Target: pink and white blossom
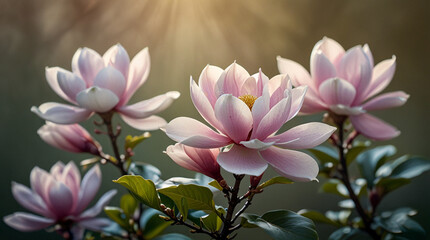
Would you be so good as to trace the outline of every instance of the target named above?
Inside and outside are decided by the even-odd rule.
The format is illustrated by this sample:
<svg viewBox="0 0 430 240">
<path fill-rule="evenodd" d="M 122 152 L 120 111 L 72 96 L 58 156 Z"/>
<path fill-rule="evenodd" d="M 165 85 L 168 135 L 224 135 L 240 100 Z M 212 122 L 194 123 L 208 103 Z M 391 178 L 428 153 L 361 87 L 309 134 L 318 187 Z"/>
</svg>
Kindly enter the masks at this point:
<svg viewBox="0 0 430 240">
<path fill-rule="evenodd" d="M 307 181 L 315 179 L 318 173 L 318 165 L 311 156 L 295 150 L 313 147 L 322 143 L 334 132 L 335 128 L 322 123 L 309 123 L 297 126 L 280 134 L 276 134 L 279 129 L 300 111 L 307 87 L 300 87 L 293 89 L 287 77 L 279 75 L 270 80 L 261 71 L 251 76 L 244 68 L 234 63 L 224 70 L 215 66 L 208 65 L 201 73 L 198 86 L 191 77 L 190 83 L 191 97 L 196 108 L 202 116 L 215 130 L 194 119 L 184 117 L 180 117 L 173 120 L 165 127 L 166 134 L 172 139 L 187 146 L 198 148 L 218 148 L 232 145 L 218 155 L 217 161 L 221 167 L 232 173 L 260 176 L 270 164 L 279 174 L 298 181 Z"/>
<path fill-rule="evenodd" d="M 176 99 L 180 96 L 179 92 L 173 91 L 130 105 L 126 105 L 137 89 L 145 83 L 148 77 L 150 68 L 150 59 L 147 47 L 141 51 L 130 61 L 128 54 L 122 45 L 118 44 L 113 46 L 102 56 L 93 50 L 88 48 L 78 49 L 72 58 L 72 72 L 68 71 L 59 67 L 46 68 L 46 79 L 53 90 L 62 98 L 75 106 L 52 102 L 48 102 L 30 109 L 45 120 L 60 124 L 68 124 L 77 123 L 86 120 L 94 113 L 103 113 L 111 111 L 118 112 L 123 120 L 132 127 L 141 130 L 155 130 L 166 124 L 165 120 L 158 116 L 154 115 L 166 109 Z"/>
<path fill-rule="evenodd" d="M 59 149 L 71 152 L 82 153 L 80 152 L 85 152 L 99 156 L 101 147 L 99 143 L 93 139 L 89 133 L 82 127 L 78 124 L 65 125 L 57 124 L 50 122 L 46 122 L 37 132 L 43 141 L 44 141 L 50 145 Z"/>
<path fill-rule="evenodd" d="M 178 143 L 177 144 L 168 146 L 165 152 L 172 160 L 182 167 L 192 171 L 199 172 L 220 182 L 223 178 L 220 173 L 220 167 L 216 159 L 220 152 L 219 148 L 209 149 L 195 148 L 191 147 Z"/>
<path fill-rule="evenodd" d="M 56 224 L 74 224 L 71 230 L 73 234 L 74 239 L 82 239 L 83 228 L 95 231 L 100 231 L 110 224 L 110 220 L 96 217 L 102 211 L 104 207 L 116 193 L 116 189 L 106 192 L 93 207 L 85 210 L 96 195 L 101 183 L 101 172 L 99 166 L 97 165 L 90 169 L 81 181 L 81 176 L 79 170 L 73 162 L 69 162 L 66 166 L 61 162 L 57 162 L 49 172 L 34 166 L 30 176 L 31 189 L 25 186 L 16 182 L 12 182 L 12 193 L 17 202 L 27 209 L 39 215 L 23 212 L 16 212 L 3 218 L 4 222 L 11 227 L 20 231 L 34 231 L 46 228 Z"/>
<path fill-rule="evenodd" d="M 369 114 L 368 111 L 384 109 L 401 106 L 407 101 L 409 95 L 400 90 L 375 96 L 386 88 L 393 78 L 396 66 L 396 57 L 382 61 L 375 66 L 372 54 L 368 45 L 354 47 L 346 51 L 339 43 L 332 39 L 325 37 L 315 45 L 311 54 L 310 67 L 310 73 L 299 64 L 291 60 L 278 57 L 278 67 L 281 74 L 288 74 L 291 78 L 294 87 L 309 86 L 301 112 L 305 114 L 310 114 L 322 111 L 330 111 L 335 114 L 349 117 L 355 129 L 364 136 L 376 140 L 387 140 L 397 136 L 401 133 L 393 126 Z"/>
</svg>

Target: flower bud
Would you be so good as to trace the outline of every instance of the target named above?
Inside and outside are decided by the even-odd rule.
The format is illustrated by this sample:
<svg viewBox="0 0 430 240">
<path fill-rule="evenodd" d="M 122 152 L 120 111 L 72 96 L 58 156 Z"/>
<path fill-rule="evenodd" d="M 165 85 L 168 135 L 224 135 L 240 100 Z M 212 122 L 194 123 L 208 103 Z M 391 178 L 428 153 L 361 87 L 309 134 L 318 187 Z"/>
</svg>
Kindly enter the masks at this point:
<svg viewBox="0 0 430 240">
<path fill-rule="evenodd" d="M 101 147 L 99 143 L 93 139 L 89 133 L 82 127 L 79 124 L 65 125 L 56 124 L 51 122 L 46 122 L 46 124 L 39 129 L 38 132 L 39 136 L 47 143 L 52 146 L 66 151 L 79 153 L 84 152 L 89 153 L 95 155 L 99 155 Z"/>
<path fill-rule="evenodd" d="M 220 167 L 217 162 L 217 158 L 219 154 L 219 149 L 203 149 L 186 146 L 178 143 L 170 146 L 166 150 L 166 154 L 174 161 L 179 165 L 183 167 L 192 171 L 199 172 L 216 180 L 219 182 L 224 179 L 223 178 L 220 173 Z"/>
<path fill-rule="evenodd" d="M 257 187 L 261 180 L 264 173 L 259 176 L 250 176 L 250 180 L 251 188 L 255 189 Z"/>
</svg>

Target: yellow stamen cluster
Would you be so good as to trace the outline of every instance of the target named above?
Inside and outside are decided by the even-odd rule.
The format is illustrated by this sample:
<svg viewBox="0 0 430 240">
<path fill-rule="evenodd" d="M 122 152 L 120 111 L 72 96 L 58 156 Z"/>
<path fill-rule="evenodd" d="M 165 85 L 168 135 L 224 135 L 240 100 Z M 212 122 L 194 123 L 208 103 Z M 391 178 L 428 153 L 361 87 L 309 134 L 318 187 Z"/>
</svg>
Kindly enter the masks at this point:
<svg viewBox="0 0 430 240">
<path fill-rule="evenodd" d="M 252 109 L 252 108 L 257 98 L 257 97 L 247 94 L 247 95 L 240 96 L 239 99 L 243 101 L 249 108 L 251 111 Z"/>
</svg>

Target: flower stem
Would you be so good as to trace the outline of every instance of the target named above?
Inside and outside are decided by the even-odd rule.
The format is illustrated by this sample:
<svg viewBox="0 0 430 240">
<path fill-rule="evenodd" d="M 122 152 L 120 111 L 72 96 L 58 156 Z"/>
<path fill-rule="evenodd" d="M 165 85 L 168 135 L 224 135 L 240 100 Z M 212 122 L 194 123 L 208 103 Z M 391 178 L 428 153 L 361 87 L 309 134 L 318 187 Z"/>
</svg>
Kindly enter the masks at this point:
<svg viewBox="0 0 430 240">
<path fill-rule="evenodd" d="M 364 229 L 372 238 L 376 240 L 380 239 L 380 237 L 375 230 L 371 229 L 371 225 L 373 221 L 373 218 L 368 216 L 361 204 L 358 197 L 352 188 L 349 176 L 345 155 L 348 149 L 347 144 L 350 145 L 352 142 L 344 143 L 344 120 L 337 122 L 338 132 L 338 141 L 336 145 L 338 149 L 340 162 L 340 167 L 338 170 L 341 176 L 340 179 L 347 189 L 349 195 L 351 199 L 354 203 L 356 210 L 362 220 L 364 225 Z"/>
<path fill-rule="evenodd" d="M 236 228 L 235 229 L 231 229 L 232 226 L 237 218 L 238 217 L 234 217 L 234 211 L 237 205 L 242 199 L 238 197 L 239 187 L 240 189 L 240 184 L 244 176 L 245 175 L 234 175 L 235 179 L 236 179 L 234 187 L 231 190 L 231 196 L 229 201 L 229 205 L 226 216 L 224 220 L 224 225 L 219 239 L 223 240 L 225 239 L 229 239 L 229 234 L 233 232 Z M 245 208 L 242 212 L 247 208 L 246 204 L 245 203 Z"/>
</svg>

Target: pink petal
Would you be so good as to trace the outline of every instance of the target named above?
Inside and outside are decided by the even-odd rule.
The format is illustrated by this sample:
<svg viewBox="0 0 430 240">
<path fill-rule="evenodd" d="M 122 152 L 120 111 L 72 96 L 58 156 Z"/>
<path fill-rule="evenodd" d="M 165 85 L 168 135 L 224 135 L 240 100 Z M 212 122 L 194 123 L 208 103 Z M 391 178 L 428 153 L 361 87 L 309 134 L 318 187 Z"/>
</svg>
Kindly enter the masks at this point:
<svg viewBox="0 0 430 240">
<path fill-rule="evenodd" d="M 314 92 L 311 88 L 308 88 L 306 92 L 305 98 L 303 104 L 300 109 L 300 113 L 305 114 L 311 114 L 319 112 L 324 110 L 328 108 L 326 104 L 322 101 L 318 94 Z"/>
<path fill-rule="evenodd" d="M 272 146 L 276 143 L 276 140 L 271 142 L 263 142 L 257 139 L 251 139 L 253 140 L 245 141 L 241 141 L 240 144 L 248 148 L 253 149 L 260 150 L 264 150 Z"/>
<path fill-rule="evenodd" d="M 245 80 L 245 81 L 241 87 L 239 96 L 248 95 L 257 96 L 257 83 L 255 78 L 253 77 L 249 77 L 249 78 Z"/>
<path fill-rule="evenodd" d="M 67 95 L 69 99 L 71 99 L 73 103 L 76 103 L 76 96 L 78 93 L 86 88 L 86 84 L 81 78 L 74 74 L 70 72 L 66 71 L 58 71 L 57 74 L 58 83 L 61 90 Z"/>
<path fill-rule="evenodd" d="M 337 73 L 335 67 L 330 61 L 324 54 L 321 50 L 317 50 L 319 51 L 312 52 L 311 59 L 310 67 L 311 71 L 311 74 L 317 88 L 319 88 L 321 84 L 327 80 L 328 79 L 336 77 Z"/>
<path fill-rule="evenodd" d="M 105 54 L 104 53 L 103 58 L 106 67 L 107 66 L 111 66 L 121 72 L 125 79 L 127 79 L 129 70 L 130 61 L 129 56 L 127 52 L 122 46 L 121 44 L 116 44 L 107 50 Z"/>
<path fill-rule="evenodd" d="M 341 104 L 349 107 L 352 103 L 356 94 L 356 90 L 352 84 L 345 80 L 337 78 L 333 78 L 326 81 L 320 85 L 319 91 L 321 98 L 326 104 L 330 105 L 334 105 Z"/>
<path fill-rule="evenodd" d="M 157 130 L 165 126 L 167 123 L 164 119 L 158 116 L 154 115 L 144 118 L 140 118 L 138 119 L 129 117 L 122 114 L 120 115 L 124 122 L 125 122 L 130 126 L 136 129 L 144 131 L 148 131 Z"/>
<path fill-rule="evenodd" d="M 71 190 L 73 197 L 74 208 L 77 203 L 79 198 L 80 186 L 81 176 L 79 170 L 73 161 L 70 161 L 64 168 L 63 173 L 62 171 L 61 181 L 66 184 L 67 187 Z"/>
<path fill-rule="evenodd" d="M 180 93 L 176 91 L 171 91 L 164 94 L 145 100 L 139 102 L 132 105 L 124 106 L 119 108 L 118 111 L 124 115 L 133 118 L 145 118 L 163 111 L 171 105 L 175 99 L 179 98 Z"/>
<path fill-rule="evenodd" d="M 166 125 L 165 130 L 167 136 L 176 141 L 188 146 L 200 148 L 212 148 L 223 147 L 233 142 L 228 138 L 224 136 L 217 133 L 202 123 L 194 119 L 189 118 L 185 117 L 180 117 L 174 119 Z"/>
<path fill-rule="evenodd" d="M 291 94 L 292 99 L 290 111 L 287 120 L 288 121 L 294 117 L 298 114 L 303 104 L 308 87 L 306 86 L 300 86 L 291 90 Z"/>
<path fill-rule="evenodd" d="M 214 108 L 217 98 L 215 94 L 215 87 L 216 83 L 220 77 L 224 70 L 216 66 L 208 65 L 203 69 L 203 70 L 200 75 L 199 79 L 198 84 L 205 95 Z"/>
<path fill-rule="evenodd" d="M 83 80 L 87 83 L 87 87 L 93 86 L 93 82 L 95 77 L 98 73 L 104 66 L 104 62 L 102 58 L 98 53 L 91 49 L 87 48 L 83 48 L 80 52 L 79 57 L 77 61 L 77 65 L 79 73 Z"/>
<path fill-rule="evenodd" d="M 266 169 L 268 164 L 264 160 L 261 156 L 258 150 L 250 149 L 234 144 L 232 148 L 227 152 L 223 152 L 219 154 L 217 160 L 220 166 L 227 171 L 236 174 L 245 174 L 249 175 L 258 176 L 262 174 Z"/>
<path fill-rule="evenodd" d="M 67 216 L 73 209 L 74 203 L 73 198 L 73 194 L 71 190 L 65 184 L 61 182 L 54 182 L 49 189 L 50 208 L 54 215 L 56 216 L 57 220 L 59 220 Z"/>
<path fill-rule="evenodd" d="M 321 51 L 334 66 L 337 66 L 341 58 L 345 53 L 344 49 L 339 43 L 332 39 L 327 37 L 324 37 L 323 39 L 316 43 L 311 54 L 312 59 L 312 55 L 316 53 L 317 51 Z"/>
<path fill-rule="evenodd" d="M 277 58 L 277 63 L 279 71 L 282 74 L 287 74 L 291 79 L 292 83 L 295 87 L 299 86 L 306 85 L 315 90 L 316 90 L 316 87 L 314 82 L 313 82 L 309 73 L 303 66 L 291 60 L 283 58 L 279 56 Z"/>
<path fill-rule="evenodd" d="M 71 66 L 72 70 L 73 73 L 82 78 L 82 75 L 81 75 L 79 70 L 78 61 L 82 51 L 82 48 L 79 48 L 74 54 L 72 58 Z"/>
<path fill-rule="evenodd" d="M 271 79 L 267 85 L 269 90 L 270 96 L 270 108 L 271 108 L 275 105 L 286 96 L 284 95 L 286 89 L 291 89 L 291 82 L 288 75 L 277 75 Z"/>
<path fill-rule="evenodd" d="M 55 220 L 42 217 L 27 213 L 20 212 L 16 212 L 16 213 L 4 217 L 3 220 L 7 225 L 17 230 L 25 232 L 32 231 L 40 230 L 45 228 L 55 223 Z"/>
<path fill-rule="evenodd" d="M 346 106 L 341 104 L 336 104 L 338 105 L 330 105 L 329 110 L 339 115 L 343 115 L 348 116 L 361 114 L 366 112 L 361 106 L 351 107 Z"/>
<path fill-rule="evenodd" d="M 275 145 L 279 147 L 293 149 L 303 149 L 312 148 L 326 141 L 332 134 L 336 129 L 336 128 L 323 123 L 311 122 L 294 127 L 281 134 L 267 138 L 266 142 L 267 141 L 276 141 Z"/>
<path fill-rule="evenodd" d="M 79 222 L 79 226 L 80 225 L 86 229 L 93 231 L 99 232 L 103 231 L 103 229 L 107 227 L 112 223 L 109 219 L 105 218 L 92 218 L 94 219 L 90 219 L 84 220 Z"/>
<path fill-rule="evenodd" d="M 101 88 L 107 89 L 114 93 L 118 98 L 121 98 L 124 92 L 126 85 L 126 81 L 123 74 L 112 66 L 108 66 L 108 67 L 103 68 L 96 76 L 94 80 L 94 86 L 97 86 Z"/>
<path fill-rule="evenodd" d="M 256 79 L 257 85 L 257 92 L 255 96 L 261 96 L 263 93 L 264 86 L 269 82 L 269 78 L 261 71 L 261 68 L 260 68 L 258 73 L 257 73 L 251 76 L 255 79 Z"/>
<path fill-rule="evenodd" d="M 111 91 L 110 90 L 94 86 L 78 93 L 76 99 L 79 105 L 84 108 L 95 112 L 102 113 L 106 112 L 110 110 L 116 106 L 119 100 L 116 94 Z"/>
<path fill-rule="evenodd" d="M 25 186 L 21 184 L 14 182 L 12 182 L 12 193 L 17 202 L 25 208 L 31 211 L 42 215 L 48 217 L 52 216 L 47 208 L 46 204 L 45 204 L 40 196 Z"/>
<path fill-rule="evenodd" d="M 396 67 L 396 57 L 394 56 L 393 55 L 392 59 L 388 59 L 383 61 L 376 65 L 374 69 L 373 70 L 373 74 L 372 79 L 364 95 L 363 100 L 364 100 L 373 96 L 379 93 L 387 87 L 391 81 L 394 75 Z"/>
<path fill-rule="evenodd" d="M 350 83 L 355 87 L 356 91 L 356 103 L 360 103 L 365 95 L 365 90 L 369 85 L 372 78 L 372 67 L 368 58 L 360 45 L 350 49 L 349 49 L 343 57 L 340 63 L 339 68 L 339 76 L 344 79 Z"/>
<path fill-rule="evenodd" d="M 319 170 L 318 165 L 314 159 L 308 155 L 304 153 L 296 151 L 283 149 L 275 147 L 272 147 L 268 149 L 260 152 L 261 156 L 281 175 L 285 177 L 289 178 L 295 181 L 310 181 L 315 180 Z"/>
<path fill-rule="evenodd" d="M 96 165 L 90 169 L 85 175 L 81 183 L 81 186 L 79 194 L 79 201 L 76 208 L 75 209 L 74 213 L 77 214 L 81 213 L 88 205 L 93 199 L 95 196 L 100 187 L 101 183 L 101 175 L 100 166 Z"/>
<path fill-rule="evenodd" d="M 48 121 L 60 124 L 70 124 L 79 122 L 83 121 L 87 119 L 92 115 L 92 111 L 85 109 L 68 105 L 57 103 L 51 102 L 41 104 L 38 108 L 33 106 L 30 110 L 35 113 L 40 117 Z"/>
<path fill-rule="evenodd" d="M 150 70 L 150 58 L 148 48 L 145 48 L 139 52 L 132 60 L 130 64 L 127 82 L 127 86 L 122 98 L 119 103 L 119 106 L 126 104 L 138 88 L 145 83 L 148 77 Z"/>
<path fill-rule="evenodd" d="M 68 72 L 67 70 L 57 67 L 50 67 L 52 68 L 46 67 L 45 70 L 45 74 L 47 81 L 50 86 L 57 94 L 58 95 L 67 101 L 71 102 L 72 103 L 76 103 L 76 101 L 67 96 L 60 87 L 57 78 L 57 76 L 59 72 Z"/>
<path fill-rule="evenodd" d="M 104 208 L 115 195 L 116 195 L 117 191 L 118 190 L 114 189 L 107 192 L 97 201 L 96 205 L 88 209 L 79 216 L 79 221 L 91 218 L 93 218 L 102 212 Z"/>
<path fill-rule="evenodd" d="M 253 121 L 251 112 L 248 106 L 244 102 L 237 98 L 229 94 L 226 94 L 219 97 L 215 105 L 215 115 L 218 120 L 223 126 L 224 133 L 237 143 L 241 141 L 246 140 L 252 128 L 252 123 Z"/>
<path fill-rule="evenodd" d="M 192 171 L 200 172 L 212 178 L 217 179 L 222 179 L 220 172 L 220 167 L 216 161 L 216 157 L 217 157 L 219 153 L 219 149 L 205 149 L 189 147 L 178 143 L 173 146 L 169 146 L 166 150 L 166 154 L 176 163 L 181 166 Z"/>
<path fill-rule="evenodd" d="M 251 111 L 253 119 L 253 128 L 257 128 L 259 123 L 260 123 L 262 118 L 270 111 L 270 97 L 268 87 L 266 86 L 262 96 L 257 99 L 256 100 Z"/>
<path fill-rule="evenodd" d="M 251 136 L 251 140 L 255 138 L 260 140 L 264 140 L 268 136 L 279 130 L 283 124 L 287 121 L 291 104 L 291 96 L 283 99 L 272 108 L 270 110 L 261 120 L 256 127 L 254 126 Z"/>
<path fill-rule="evenodd" d="M 56 148 L 67 151 L 74 152 L 82 152 L 80 148 L 66 139 L 67 135 L 69 137 L 71 136 L 68 134 L 64 134 L 64 135 L 57 129 L 61 128 L 57 126 L 70 126 L 68 125 L 57 125 L 53 123 L 49 122 L 46 122 L 48 123 L 44 125 L 40 128 L 39 128 L 37 132 L 41 139 L 50 145 Z"/>
<path fill-rule="evenodd" d="M 366 111 L 377 110 L 386 109 L 401 106 L 406 103 L 409 97 L 409 95 L 402 91 L 397 91 L 395 92 L 385 93 L 374 98 L 363 105 L 363 109 L 368 110 Z"/>
<path fill-rule="evenodd" d="M 350 116 L 351 123 L 358 132 L 364 136 L 371 139 L 376 140 L 388 140 L 397 137 L 401 132 L 391 125 L 369 114 L 361 114 L 354 116 Z"/>
<path fill-rule="evenodd" d="M 41 169 L 37 166 L 32 169 L 30 176 L 30 181 L 32 190 L 39 195 L 47 206 L 48 208 L 50 204 L 49 195 L 49 188 L 55 181 L 55 180 L 49 173 L 42 169 Z"/>
<path fill-rule="evenodd" d="M 363 46 L 363 50 L 367 57 L 369 61 L 372 68 L 373 68 L 374 64 L 373 54 L 372 53 L 368 45 L 369 44 L 366 44 Z"/>
<path fill-rule="evenodd" d="M 195 107 L 201 115 L 206 121 L 217 129 L 221 131 L 223 130 L 223 128 L 221 124 L 215 116 L 215 113 L 212 105 L 200 87 L 191 79 L 190 80 L 190 92 L 191 98 Z"/>
<path fill-rule="evenodd" d="M 59 180 L 61 180 L 61 176 L 62 176 L 65 165 L 60 161 L 58 161 L 52 166 L 50 170 L 50 174 L 58 181 Z M 47 124 L 49 123 L 51 122 L 47 122 Z"/>
<path fill-rule="evenodd" d="M 250 76 L 248 72 L 241 66 L 236 63 L 233 63 L 223 72 L 216 83 L 215 88 L 215 95 L 218 97 L 224 94 L 231 94 L 236 97 L 239 97 L 240 91 L 240 89 L 243 84 Z"/>
</svg>

